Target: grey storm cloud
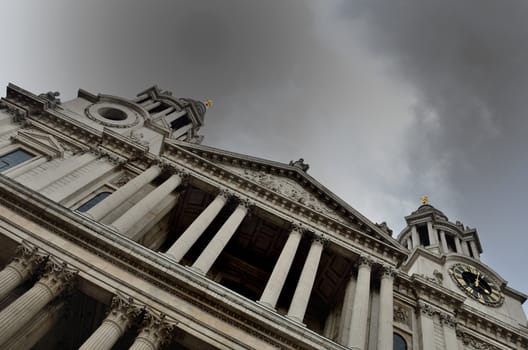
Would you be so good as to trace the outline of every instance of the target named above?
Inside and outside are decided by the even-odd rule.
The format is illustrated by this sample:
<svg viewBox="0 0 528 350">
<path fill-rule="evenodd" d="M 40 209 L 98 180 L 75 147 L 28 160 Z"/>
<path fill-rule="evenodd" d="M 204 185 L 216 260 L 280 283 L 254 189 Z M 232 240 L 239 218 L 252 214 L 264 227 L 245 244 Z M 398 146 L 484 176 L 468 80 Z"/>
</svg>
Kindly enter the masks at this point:
<svg viewBox="0 0 528 350">
<path fill-rule="evenodd" d="M 340 17 L 348 21 L 361 23 L 364 42 L 376 56 L 384 57 L 390 64 L 392 73 L 412 86 L 418 98 L 414 108 L 414 120 L 407 132 L 407 162 L 413 179 L 406 184 L 411 193 L 413 187 L 430 189 L 430 194 L 441 198 L 444 194 L 438 192 L 438 183 L 444 181 L 457 213 L 469 225 L 486 227 L 481 236 L 490 264 L 508 273 L 510 277 L 527 276 L 525 271 L 516 267 L 525 253 L 526 241 L 526 230 L 522 221 L 528 214 L 526 203 L 526 181 L 528 174 L 527 130 L 528 52 L 528 4 L 524 1 L 387 1 L 369 0 L 346 2 L 342 4 Z M 519 248 L 511 246 L 524 241 Z M 524 291 L 528 285 L 524 281 Z"/>
</svg>

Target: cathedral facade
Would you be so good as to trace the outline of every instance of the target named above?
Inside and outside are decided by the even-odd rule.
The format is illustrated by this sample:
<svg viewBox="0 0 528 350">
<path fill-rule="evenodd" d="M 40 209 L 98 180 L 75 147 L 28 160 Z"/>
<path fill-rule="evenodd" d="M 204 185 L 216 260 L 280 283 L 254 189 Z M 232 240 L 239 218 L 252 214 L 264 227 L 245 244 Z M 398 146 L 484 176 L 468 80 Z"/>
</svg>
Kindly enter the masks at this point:
<svg viewBox="0 0 528 350">
<path fill-rule="evenodd" d="M 55 92 L 36 95 L 10 83 L 0 103 L 0 349 L 186 349 L 249 349 L 474 350 L 528 349 L 528 325 L 522 306 L 527 296 L 509 286 L 503 278 L 479 259 L 483 249 L 476 230 L 454 221 L 426 201 L 406 218 L 407 226 L 396 238 L 385 224 L 373 223 L 309 175 L 303 159 L 285 164 L 204 146 L 199 131 L 210 103 L 177 97 L 154 86 L 131 99 L 79 91 L 77 98 L 62 103 Z"/>
</svg>

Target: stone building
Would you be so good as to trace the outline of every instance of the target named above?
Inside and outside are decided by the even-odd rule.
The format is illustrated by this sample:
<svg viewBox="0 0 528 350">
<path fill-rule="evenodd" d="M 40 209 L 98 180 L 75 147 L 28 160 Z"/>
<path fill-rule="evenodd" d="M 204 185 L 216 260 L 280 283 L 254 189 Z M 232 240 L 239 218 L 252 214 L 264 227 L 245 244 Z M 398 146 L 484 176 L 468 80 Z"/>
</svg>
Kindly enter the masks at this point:
<svg viewBox="0 0 528 350">
<path fill-rule="evenodd" d="M 80 91 L 76 99 L 62 103 L 56 93 L 36 95 L 10 84 L 0 107 L 0 349 L 8 349 L 306 349 L 423 350 L 506 349 L 528 349 L 528 323 L 521 307 L 527 296 L 509 287 L 501 276 L 480 261 L 482 246 L 476 230 L 451 221 L 441 212 L 426 202 L 406 218 L 407 226 L 396 239 L 387 225 L 373 223 L 310 176 L 303 159 L 284 164 L 204 146 L 198 133 L 210 103 L 175 97 L 153 86 L 132 100 Z"/>
</svg>

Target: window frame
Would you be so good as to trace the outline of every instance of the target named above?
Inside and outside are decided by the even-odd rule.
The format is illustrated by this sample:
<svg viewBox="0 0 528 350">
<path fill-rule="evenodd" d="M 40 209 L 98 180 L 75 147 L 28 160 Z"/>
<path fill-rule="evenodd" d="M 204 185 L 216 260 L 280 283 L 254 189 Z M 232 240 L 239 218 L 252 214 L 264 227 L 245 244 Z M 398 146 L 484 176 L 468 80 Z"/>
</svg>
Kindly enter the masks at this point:
<svg viewBox="0 0 528 350">
<path fill-rule="evenodd" d="M 0 174 L 7 175 L 11 172 L 22 167 L 27 165 L 36 160 L 41 158 L 42 156 L 40 153 L 31 148 L 19 143 L 12 143 L 4 147 L 0 148 L 0 157 L 6 156 L 8 154 L 16 151 L 21 150 L 28 153 L 32 155 L 32 157 L 14 166 L 8 168 L 4 170 L 0 170 Z"/>
</svg>

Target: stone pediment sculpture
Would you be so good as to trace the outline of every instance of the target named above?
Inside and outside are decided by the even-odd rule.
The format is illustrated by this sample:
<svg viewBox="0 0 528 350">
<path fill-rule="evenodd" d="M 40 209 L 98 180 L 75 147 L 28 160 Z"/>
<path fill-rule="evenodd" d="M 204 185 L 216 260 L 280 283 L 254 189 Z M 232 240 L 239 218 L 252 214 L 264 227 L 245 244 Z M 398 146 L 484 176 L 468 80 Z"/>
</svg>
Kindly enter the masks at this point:
<svg viewBox="0 0 528 350">
<path fill-rule="evenodd" d="M 341 199 L 305 172 L 308 167 L 302 158 L 289 164 L 275 162 L 221 150 L 206 146 L 171 140 L 169 141 L 199 157 L 204 158 L 231 173 L 246 179 L 275 193 L 307 209 L 341 224 L 364 232 L 393 246 L 397 246 L 396 241 L 391 236 L 392 230 L 371 222 Z"/>
</svg>

